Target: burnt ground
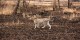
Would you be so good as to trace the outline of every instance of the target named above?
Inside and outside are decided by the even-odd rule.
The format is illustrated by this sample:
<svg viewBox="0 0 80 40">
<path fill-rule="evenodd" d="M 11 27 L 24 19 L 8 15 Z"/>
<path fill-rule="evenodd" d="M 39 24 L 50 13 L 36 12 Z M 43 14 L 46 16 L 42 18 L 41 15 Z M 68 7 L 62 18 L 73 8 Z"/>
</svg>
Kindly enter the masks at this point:
<svg viewBox="0 0 80 40">
<path fill-rule="evenodd" d="M 28 23 L 30 22 L 28 22 L 24 24 L 15 25 L 11 26 L 7 25 L 7 26 L 2 24 L 1 26 L 0 24 L 0 40 L 80 40 L 80 23 L 68 23 L 54 22 L 50 22 L 52 26 L 52 29 L 48 29 L 48 27 L 41 29 L 43 28 L 38 28 L 34 29 L 34 27 L 33 22 Z"/>
<path fill-rule="evenodd" d="M 19 17 L 13 18 L 11 17 L 13 16 L 8 16 L 10 17 L 2 18 L 1 16 L 0 21 L 0 40 L 80 40 L 80 20 L 78 21 L 69 22 L 68 20 L 62 19 L 58 17 L 54 18 L 55 20 L 50 22 L 51 26 L 52 24 L 52 29 L 50 29 L 47 27 L 46 27 L 42 29 L 43 28 L 38 28 L 34 29 L 34 26 L 33 21 L 29 20 L 28 21 L 26 17 L 26 19 L 22 18 L 21 17 L 23 16 L 20 16 L 20 20 L 19 18 L 20 22 L 23 22 L 25 24 L 19 24 L 13 25 L 13 23 L 11 23 L 13 19 L 17 20 L 18 18 Z M 5 23 L 9 22 L 8 23 L 8 24 Z M 17 22 L 16 20 L 15 22 Z"/>
</svg>

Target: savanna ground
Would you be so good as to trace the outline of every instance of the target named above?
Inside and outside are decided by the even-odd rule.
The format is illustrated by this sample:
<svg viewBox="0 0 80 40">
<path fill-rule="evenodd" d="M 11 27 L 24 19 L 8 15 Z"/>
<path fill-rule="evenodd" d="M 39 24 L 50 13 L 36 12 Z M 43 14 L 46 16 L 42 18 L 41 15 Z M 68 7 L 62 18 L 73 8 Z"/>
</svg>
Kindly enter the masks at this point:
<svg viewBox="0 0 80 40">
<path fill-rule="evenodd" d="M 80 23 L 71 23 L 65 22 L 61 22 L 61 20 L 58 20 L 52 21 L 49 23 L 53 26 L 52 27 L 51 29 L 48 29 L 48 27 L 46 27 L 42 29 L 43 28 L 38 28 L 34 29 L 34 26 L 33 21 L 29 20 L 25 19 L 27 20 L 24 20 L 24 23 L 20 24 L 11 25 L 13 24 L 9 22 L 7 23 L 1 23 L 0 26 L 0 40 L 80 40 Z M 63 20 L 62 19 L 62 21 L 63 21 Z"/>
</svg>

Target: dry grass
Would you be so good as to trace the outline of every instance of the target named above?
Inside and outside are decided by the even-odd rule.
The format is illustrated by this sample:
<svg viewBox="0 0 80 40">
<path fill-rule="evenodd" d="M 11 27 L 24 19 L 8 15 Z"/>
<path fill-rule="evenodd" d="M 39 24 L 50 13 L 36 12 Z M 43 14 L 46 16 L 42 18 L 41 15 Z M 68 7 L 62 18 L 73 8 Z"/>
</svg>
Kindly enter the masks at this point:
<svg viewBox="0 0 80 40">
<path fill-rule="evenodd" d="M 13 13 L 13 9 L 7 8 L 2 9 L 4 10 L 0 10 L 0 14 L 9 15 L 11 15 Z"/>
<path fill-rule="evenodd" d="M 1 3 L 3 4 L 1 5 L 4 5 L 3 9 L 0 9 L 0 14 L 9 15 L 11 15 L 13 13 L 14 9 L 14 7 L 15 7 L 17 2 L 15 1 L 5 1 Z"/>
<path fill-rule="evenodd" d="M 14 1 L 5 1 L 5 4 L 10 5 L 14 5 L 18 2 Z"/>
<path fill-rule="evenodd" d="M 14 10 L 12 9 L 7 8 L 3 9 L 3 14 L 6 15 L 11 15 L 12 14 Z"/>
<path fill-rule="evenodd" d="M 76 12 L 76 9 L 74 9 L 64 8 L 63 12 L 69 12 L 73 13 Z"/>
</svg>

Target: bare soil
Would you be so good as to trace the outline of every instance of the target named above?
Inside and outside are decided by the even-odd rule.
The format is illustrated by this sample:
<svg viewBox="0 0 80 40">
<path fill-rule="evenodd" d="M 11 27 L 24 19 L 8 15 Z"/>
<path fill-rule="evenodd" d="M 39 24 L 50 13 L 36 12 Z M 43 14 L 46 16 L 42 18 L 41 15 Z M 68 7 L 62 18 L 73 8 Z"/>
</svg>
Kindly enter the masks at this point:
<svg viewBox="0 0 80 40">
<path fill-rule="evenodd" d="M 55 22 L 51 22 L 52 28 L 53 29 L 48 29 L 48 27 L 46 27 L 42 29 L 43 28 L 38 28 L 34 29 L 34 25 L 33 22 L 26 22 L 25 24 L 21 24 L 10 26 L 12 25 L 0 25 L 0 40 L 80 40 L 80 24 L 78 23 L 65 23 Z"/>
</svg>

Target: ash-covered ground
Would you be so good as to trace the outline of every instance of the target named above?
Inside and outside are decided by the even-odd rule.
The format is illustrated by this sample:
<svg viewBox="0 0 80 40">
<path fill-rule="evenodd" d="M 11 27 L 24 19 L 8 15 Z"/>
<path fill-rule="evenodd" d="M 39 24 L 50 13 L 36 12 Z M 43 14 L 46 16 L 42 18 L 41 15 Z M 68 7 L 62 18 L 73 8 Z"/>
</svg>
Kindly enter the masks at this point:
<svg viewBox="0 0 80 40">
<path fill-rule="evenodd" d="M 1 24 L 0 27 L 0 40 L 80 40 L 80 23 L 73 23 L 59 22 L 53 22 L 55 21 L 49 23 L 53 26 L 52 27 L 50 30 L 48 27 L 42 28 L 38 28 L 34 29 L 34 25 L 32 21 L 30 21 L 32 22 L 28 21 L 24 24 L 12 25 L 7 25 Z"/>
</svg>

